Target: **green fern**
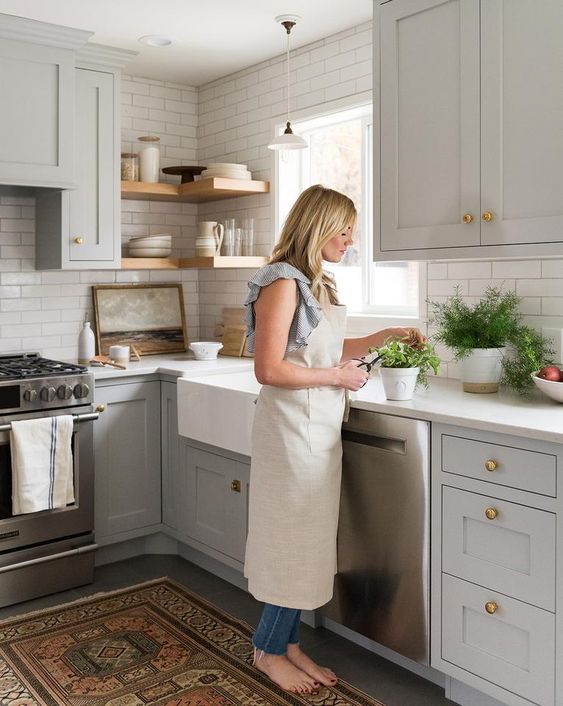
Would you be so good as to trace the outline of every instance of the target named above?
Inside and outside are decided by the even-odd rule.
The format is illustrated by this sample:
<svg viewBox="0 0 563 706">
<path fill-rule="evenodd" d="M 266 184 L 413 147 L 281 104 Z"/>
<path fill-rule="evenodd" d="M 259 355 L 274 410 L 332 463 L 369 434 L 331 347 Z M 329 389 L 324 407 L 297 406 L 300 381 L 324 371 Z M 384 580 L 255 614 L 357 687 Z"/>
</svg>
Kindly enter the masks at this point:
<svg viewBox="0 0 563 706">
<path fill-rule="evenodd" d="M 526 393 L 534 386 L 529 374 L 552 362 L 553 351 L 549 347 L 548 340 L 535 330 L 522 324 L 522 315 L 519 309 L 521 299 L 513 292 L 490 286 L 486 289 L 482 298 L 475 305 L 470 305 L 464 301 L 458 285 L 453 295 L 444 302 L 427 301 L 431 309 L 432 317 L 429 324 L 436 326 L 436 333 L 431 337 L 437 342 L 451 348 L 457 361 L 469 355 L 474 348 L 498 348 L 508 346 L 513 349 L 512 354 L 503 356 L 503 373 L 502 382 L 521 393 Z"/>
</svg>

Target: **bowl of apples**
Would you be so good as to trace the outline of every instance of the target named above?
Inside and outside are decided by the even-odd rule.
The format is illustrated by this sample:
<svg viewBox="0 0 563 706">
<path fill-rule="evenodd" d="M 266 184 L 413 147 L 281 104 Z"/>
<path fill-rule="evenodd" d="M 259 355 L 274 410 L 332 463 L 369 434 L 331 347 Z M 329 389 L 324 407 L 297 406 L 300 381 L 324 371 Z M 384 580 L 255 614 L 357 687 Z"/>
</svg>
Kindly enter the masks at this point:
<svg viewBox="0 0 563 706">
<path fill-rule="evenodd" d="M 540 390 L 553 400 L 563 403 L 563 370 L 554 365 L 549 365 L 544 367 L 540 370 L 531 374 L 533 381 Z"/>
</svg>

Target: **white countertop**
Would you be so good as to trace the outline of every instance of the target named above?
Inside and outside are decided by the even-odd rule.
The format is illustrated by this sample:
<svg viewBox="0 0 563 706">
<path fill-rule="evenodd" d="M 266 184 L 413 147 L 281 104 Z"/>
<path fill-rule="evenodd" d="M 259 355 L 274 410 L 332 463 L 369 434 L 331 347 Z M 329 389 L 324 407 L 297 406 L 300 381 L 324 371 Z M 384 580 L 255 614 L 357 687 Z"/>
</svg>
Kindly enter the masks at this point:
<svg viewBox="0 0 563 706">
<path fill-rule="evenodd" d="M 216 360 L 206 361 L 195 360 L 192 353 L 178 353 L 174 354 L 143 356 L 140 362 L 131 361 L 125 371 L 107 366 L 102 367 L 90 366 L 88 371 L 94 374 L 95 380 L 114 379 L 118 380 L 122 378 L 139 375 L 160 374 L 189 377 L 196 377 L 200 375 L 212 375 L 216 373 L 235 371 L 253 371 L 253 360 L 249 358 L 223 357 L 219 356 Z"/>
<path fill-rule="evenodd" d="M 551 400 L 536 390 L 528 399 L 509 391 L 490 394 L 463 393 L 460 381 L 446 378 L 431 378 L 429 390 L 419 388 L 412 400 L 402 402 L 385 399 L 379 375 L 375 374 L 362 390 L 351 394 L 351 407 L 372 411 L 516 435 L 547 441 L 563 442 L 563 405 Z M 252 397 L 257 397 L 260 387 L 251 370 L 199 377 L 191 382 L 195 385 L 209 385 L 239 392 Z"/>
</svg>

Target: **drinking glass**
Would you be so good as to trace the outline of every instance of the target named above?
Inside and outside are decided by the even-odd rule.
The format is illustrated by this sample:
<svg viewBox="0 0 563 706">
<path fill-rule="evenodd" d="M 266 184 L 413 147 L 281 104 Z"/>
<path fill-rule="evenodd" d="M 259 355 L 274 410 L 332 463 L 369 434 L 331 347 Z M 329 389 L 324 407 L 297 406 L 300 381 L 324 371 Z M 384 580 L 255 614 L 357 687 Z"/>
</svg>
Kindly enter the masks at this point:
<svg viewBox="0 0 563 706">
<path fill-rule="evenodd" d="M 224 225 L 223 250 L 223 254 L 226 256 L 235 256 L 235 229 L 236 223 L 234 218 L 230 218 L 225 220 Z"/>
<path fill-rule="evenodd" d="M 242 228 L 239 227 L 234 229 L 234 255 L 239 257 L 242 253 L 242 232 L 243 234 Z"/>
<path fill-rule="evenodd" d="M 242 246 L 242 255 L 247 256 L 252 256 L 254 253 L 254 219 L 250 217 L 244 219 L 243 223 Z"/>
</svg>

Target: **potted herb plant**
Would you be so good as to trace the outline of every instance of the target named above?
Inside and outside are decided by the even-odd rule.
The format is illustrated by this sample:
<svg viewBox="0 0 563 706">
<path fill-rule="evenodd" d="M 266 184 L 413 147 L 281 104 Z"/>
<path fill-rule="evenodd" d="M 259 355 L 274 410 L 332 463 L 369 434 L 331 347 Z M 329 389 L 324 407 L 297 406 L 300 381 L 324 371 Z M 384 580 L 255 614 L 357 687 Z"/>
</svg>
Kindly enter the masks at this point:
<svg viewBox="0 0 563 706">
<path fill-rule="evenodd" d="M 513 291 L 504 291 L 500 288 L 489 286 L 479 301 L 474 304 L 466 303 L 457 286 L 453 295 L 444 302 L 427 301 L 431 308 L 432 318 L 430 322 L 437 329 L 432 338 L 452 349 L 456 361 L 460 361 L 461 376 L 464 392 L 491 393 L 498 390 L 499 382 L 503 382 L 522 393 L 528 391 L 532 385 L 530 374 L 550 362 L 550 351 L 547 339 L 533 329 L 522 324 L 522 316 L 519 310 L 520 299 Z"/>
<path fill-rule="evenodd" d="M 420 384 L 428 388 L 427 374 L 430 368 L 437 374 L 439 368 L 440 360 L 434 350 L 434 346 L 428 341 L 420 343 L 410 343 L 408 338 L 394 339 L 389 338 L 385 341 L 384 345 L 378 348 L 371 348 L 370 353 L 375 352 L 377 356 L 373 362 L 379 361 L 381 365 L 380 373 L 386 397 L 391 400 L 408 400 L 412 398 L 416 386 Z"/>
</svg>

